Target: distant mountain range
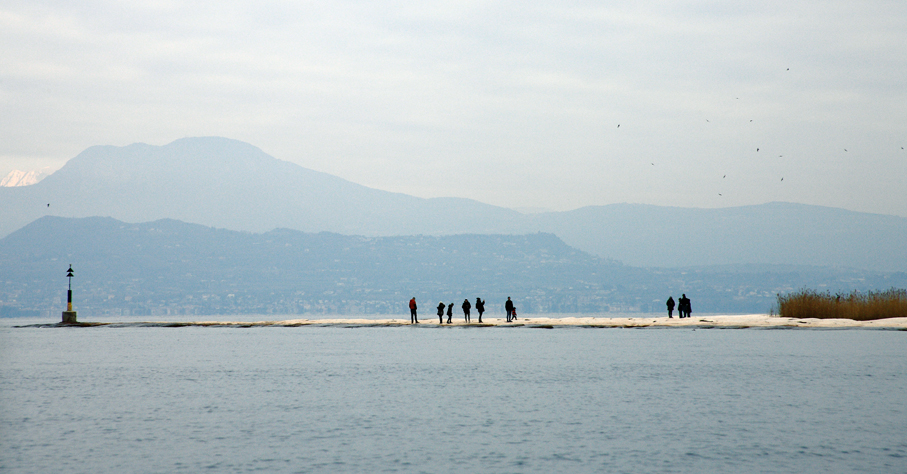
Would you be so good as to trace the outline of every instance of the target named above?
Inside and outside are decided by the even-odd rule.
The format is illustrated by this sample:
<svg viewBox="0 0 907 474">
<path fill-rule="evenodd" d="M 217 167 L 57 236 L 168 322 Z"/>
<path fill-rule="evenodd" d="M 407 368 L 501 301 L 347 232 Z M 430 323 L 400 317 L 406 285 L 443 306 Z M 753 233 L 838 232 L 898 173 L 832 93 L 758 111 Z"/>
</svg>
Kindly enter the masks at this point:
<svg viewBox="0 0 907 474">
<path fill-rule="evenodd" d="M 76 309 L 86 316 L 103 315 L 217 314 L 406 313 L 405 302 L 414 295 L 428 318 L 439 300 L 459 306 L 464 299 L 486 298 L 491 313 L 500 313 L 505 298 L 511 295 L 519 308 L 528 313 L 660 312 L 668 295 L 689 294 L 696 312 L 764 313 L 770 310 L 777 294 L 804 287 L 849 291 L 907 286 L 907 274 L 792 266 L 734 266 L 663 269 L 634 268 L 572 248 L 552 234 L 412 236 L 369 237 L 279 229 L 263 233 L 240 232 L 186 223 L 170 219 L 132 224 L 109 218 L 65 218 L 46 216 L 0 240 L 0 316 L 45 314 L 56 318 L 65 305 L 66 271 L 71 263 L 76 274 L 73 281 Z"/>
<path fill-rule="evenodd" d="M 536 229 L 557 234 L 568 244 L 591 253 L 616 259 L 635 266 L 656 267 L 672 267 L 733 264 L 812 265 L 869 269 L 881 271 L 907 271 L 907 218 L 856 212 L 820 206 L 774 202 L 760 205 L 713 209 L 674 208 L 637 204 L 621 204 L 587 207 L 571 211 L 527 216 L 536 223 Z"/>
<path fill-rule="evenodd" d="M 123 147 L 97 146 L 85 150 L 52 175 L 30 186 L 0 188 L 0 236 L 4 236 L 43 216 L 83 217 L 104 216 L 134 223 L 168 218 L 220 228 L 261 233 L 280 228 L 367 236 L 552 233 L 579 250 L 635 266 L 654 267 L 742 264 L 786 264 L 833 266 L 886 271 L 907 271 L 907 218 L 788 203 L 778 203 L 718 209 L 696 209 L 627 204 L 587 207 L 571 211 L 526 214 L 464 198 L 426 199 L 373 189 L 271 157 L 252 145 L 224 138 L 185 138 L 163 146 L 136 144 Z"/>
<path fill-rule="evenodd" d="M 373 189 L 271 157 L 255 147 L 242 142 L 221 138 L 187 138 L 162 146 L 135 144 L 123 147 L 97 146 L 86 149 L 56 172 L 35 185 L 19 188 L 0 188 L 0 201 L 6 214 L 0 223 L 0 235 L 5 235 L 44 215 L 71 217 L 107 216 L 130 222 L 144 222 L 167 218 L 234 230 L 264 232 L 282 227 L 311 232 L 328 231 L 346 234 L 389 235 L 478 233 L 493 233 L 519 218 L 520 213 L 466 199 L 450 198 L 425 199 Z"/>
</svg>

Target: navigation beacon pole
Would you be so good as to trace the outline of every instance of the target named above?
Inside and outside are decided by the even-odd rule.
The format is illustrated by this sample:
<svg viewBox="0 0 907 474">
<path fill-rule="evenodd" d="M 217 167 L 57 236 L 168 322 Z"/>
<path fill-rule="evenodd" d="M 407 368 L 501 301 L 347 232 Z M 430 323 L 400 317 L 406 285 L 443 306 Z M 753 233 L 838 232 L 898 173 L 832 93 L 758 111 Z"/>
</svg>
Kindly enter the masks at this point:
<svg viewBox="0 0 907 474">
<path fill-rule="evenodd" d="M 71 264 L 67 272 L 67 277 L 69 282 L 67 296 L 67 310 L 62 312 L 62 323 L 77 323 L 77 312 L 73 311 L 72 304 L 72 300 L 71 279 L 73 276 L 73 270 Z"/>
</svg>

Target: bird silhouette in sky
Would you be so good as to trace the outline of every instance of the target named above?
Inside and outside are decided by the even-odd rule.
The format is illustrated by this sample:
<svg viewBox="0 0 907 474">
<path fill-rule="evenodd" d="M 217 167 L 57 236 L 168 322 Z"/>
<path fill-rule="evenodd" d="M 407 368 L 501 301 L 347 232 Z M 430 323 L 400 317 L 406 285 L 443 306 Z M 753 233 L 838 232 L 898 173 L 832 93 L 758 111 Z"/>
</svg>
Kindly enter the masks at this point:
<svg viewBox="0 0 907 474">
<path fill-rule="evenodd" d="M 47 206 L 48 207 L 51 205 L 48 203 Z"/>
<path fill-rule="evenodd" d="M 781 180 L 783 183 L 784 178 L 782 176 Z"/>
<path fill-rule="evenodd" d="M 618 129 L 620 126 L 620 124 L 618 124 L 617 127 Z"/>
<path fill-rule="evenodd" d="M 757 153 L 760 149 L 758 148 L 756 149 Z"/>
<path fill-rule="evenodd" d="M 726 175 L 723 175 L 723 178 L 726 178 Z"/>
</svg>

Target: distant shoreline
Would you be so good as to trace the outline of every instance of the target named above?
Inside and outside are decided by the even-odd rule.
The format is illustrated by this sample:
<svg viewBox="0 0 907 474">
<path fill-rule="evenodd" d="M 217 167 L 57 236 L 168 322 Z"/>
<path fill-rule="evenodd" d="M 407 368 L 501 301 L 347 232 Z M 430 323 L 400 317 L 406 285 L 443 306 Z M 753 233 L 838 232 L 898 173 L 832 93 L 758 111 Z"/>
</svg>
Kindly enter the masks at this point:
<svg viewBox="0 0 907 474">
<path fill-rule="evenodd" d="M 451 324 L 439 324 L 430 317 L 424 319 L 418 324 L 410 324 L 409 318 L 377 319 L 295 319 L 276 321 L 261 320 L 257 321 L 203 321 L 187 322 L 183 321 L 111 322 L 80 322 L 75 324 L 52 323 L 21 325 L 14 328 L 55 327 L 235 327 L 241 328 L 260 327 L 299 327 L 303 326 L 326 327 L 387 327 L 410 326 L 428 328 L 518 328 L 541 328 L 546 329 L 565 328 L 705 328 L 743 329 L 748 328 L 777 329 L 800 328 L 808 329 L 859 328 L 894 329 L 907 330 L 907 318 L 891 318 L 878 320 L 860 321 L 844 319 L 787 318 L 762 314 L 748 315 L 720 315 L 685 318 L 647 317 L 609 318 L 587 317 L 573 317 L 557 318 L 535 317 L 520 318 L 515 323 L 507 323 L 504 318 L 487 318 L 480 324 L 476 322 L 467 324 L 459 320 Z"/>
</svg>

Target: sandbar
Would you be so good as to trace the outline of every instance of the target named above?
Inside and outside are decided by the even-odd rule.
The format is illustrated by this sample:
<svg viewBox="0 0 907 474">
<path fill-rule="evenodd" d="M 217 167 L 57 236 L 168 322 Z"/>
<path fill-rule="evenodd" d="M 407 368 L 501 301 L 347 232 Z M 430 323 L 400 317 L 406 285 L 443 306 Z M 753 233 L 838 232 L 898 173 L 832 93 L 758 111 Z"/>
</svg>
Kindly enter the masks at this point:
<svg viewBox="0 0 907 474">
<path fill-rule="evenodd" d="M 663 317 L 623 317 L 613 318 L 597 316 L 551 318 L 542 316 L 528 315 L 508 324 L 505 318 L 484 318 L 483 323 L 473 322 L 467 324 L 461 319 L 450 324 L 441 324 L 431 319 L 424 319 L 417 324 L 411 324 L 409 318 L 367 319 L 306 319 L 241 321 L 220 321 L 172 322 L 160 321 L 138 322 L 82 322 L 75 324 L 40 324 L 16 327 L 63 327 L 67 326 L 92 327 L 102 326 L 127 327 L 296 327 L 304 326 L 323 327 L 390 327 L 409 326 L 423 328 L 539 328 L 547 329 L 566 328 L 707 328 L 739 329 L 750 328 L 783 329 L 799 328 L 806 329 L 837 329 L 854 328 L 907 330 L 907 317 L 862 321 L 846 319 L 790 318 L 763 314 L 744 315 L 718 315 L 696 316 L 684 319 Z"/>
</svg>

